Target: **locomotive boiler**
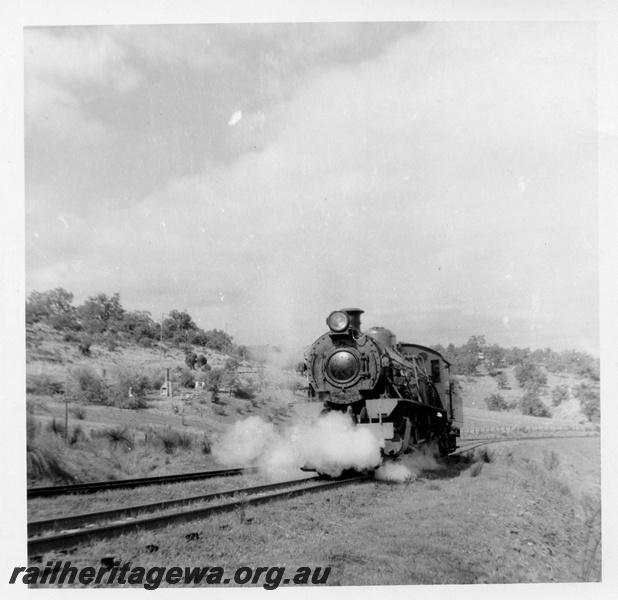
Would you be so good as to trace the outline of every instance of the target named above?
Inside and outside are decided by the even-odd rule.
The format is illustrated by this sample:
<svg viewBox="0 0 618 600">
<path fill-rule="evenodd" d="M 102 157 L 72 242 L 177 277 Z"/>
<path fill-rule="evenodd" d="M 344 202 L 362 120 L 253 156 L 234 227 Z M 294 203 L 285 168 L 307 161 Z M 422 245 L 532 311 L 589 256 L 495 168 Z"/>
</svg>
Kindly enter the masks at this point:
<svg viewBox="0 0 618 600">
<path fill-rule="evenodd" d="M 436 351 L 421 345 L 397 341 L 395 336 L 388 328 L 374 327 L 362 333 L 360 316 L 364 311 L 354 308 L 333 311 L 326 320 L 329 330 L 312 344 L 305 354 L 305 362 L 299 365 L 299 370 L 306 374 L 308 382 L 308 402 L 294 405 L 295 410 L 302 416 L 317 416 L 329 411 L 340 411 L 348 414 L 357 426 L 371 429 L 374 435 L 384 443 L 383 455 L 394 457 L 416 450 L 425 450 L 432 446 L 441 455 L 446 455 L 456 449 L 457 438 L 463 425 L 462 401 L 454 392 L 449 363 Z"/>
</svg>

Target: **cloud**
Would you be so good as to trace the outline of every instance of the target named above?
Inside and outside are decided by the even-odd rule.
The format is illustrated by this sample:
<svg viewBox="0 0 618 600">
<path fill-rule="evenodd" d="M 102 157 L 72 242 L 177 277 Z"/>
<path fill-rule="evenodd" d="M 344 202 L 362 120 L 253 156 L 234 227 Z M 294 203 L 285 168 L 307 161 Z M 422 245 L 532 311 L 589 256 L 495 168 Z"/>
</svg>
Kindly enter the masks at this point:
<svg viewBox="0 0 618 600">
<path fill-rule="evenodd" d="M 80 28 L 56 31 L 49 29 L 27 28 L 24 35 L 25 85 L 25 108 L 27 133 L 37 127 L 60 136 L 64 142 L 72 140 L 78 143 L 102 141 L 111 133 L 109 125 L 88 116 L 88 103 L 101 95 L 124 94 L 135 88 L 139 83 L 141 78 L 137 70 L 127 64 L 126 52 L 106 28 Z"/>
<path fill-rule="evenodd" d="M 111 265 L 116 260 L 124 276 L 109 268 L 109 285 L 123 285 L 137 298 L 137 288 L 154 289 L 171 273 L 193 317 L 221 326 L 221 319 L 232 322 L 247 342 L 295 340 L 320 332 L 329 310 L 350 304 L 367 309 L 369 323 L 392 326 L 403 339 L 457 342 L 487 330 L 502 336 L 505 316 L 509 318 L 508 336 L 495 341 L 508 343 L 529 317 L 544 325 L 544 335 L 560 321 L 576 324 L 578 336 L 588 335 L 594 315 L 580 319 L 598 277 L 596 255 L 596 170 L 594 146 L 589 145 L 595 126 L 592 30 L 570 24 L 444 24 L 410 31 L 372 55 L 318 63 L 339 44 L 349 49 L 359 30 L 335 27 L 324 33 L 304 34 L 296 45 L 290 28 L 269 42 L 264 30 L 241 29 L 224 44 L 220 29 L 207 35 L 223 63 L 235 64 L 232 49 L 272 51 L 272 78 L 243 80 L 234 73 L 211 82 L 216 91 L 244 82 L 242 103 L 234 90 L 220 99 L 221 134 L 213 148 L 236 148 L 228 160 L 206 160 L 189 175 L 177 176 L 124 209 L 89 206 L 90 241 L 84 236 L 84 258 L 89 250 Z M 286 71 L 283 40 L 290 43 L 290 56 L 301 56 L 303 47 L 313 57 L 302 78 Z M 201 123 L 203 104 L 186 101 L 187 122 Z M 275 97 L 264 90 L 275 81 L 285 82 L 289 92 Z M 166 165 L 156 162 L 136 166 L 137 173 L 159 172 Z M 164 133 L 170 137 L 180 122 L 168 117 Z M 324 49 L 316 52 L 311 35 L 317 36 Z M 150 309 L 146 294 L 141 308 Z"/>
</svg>

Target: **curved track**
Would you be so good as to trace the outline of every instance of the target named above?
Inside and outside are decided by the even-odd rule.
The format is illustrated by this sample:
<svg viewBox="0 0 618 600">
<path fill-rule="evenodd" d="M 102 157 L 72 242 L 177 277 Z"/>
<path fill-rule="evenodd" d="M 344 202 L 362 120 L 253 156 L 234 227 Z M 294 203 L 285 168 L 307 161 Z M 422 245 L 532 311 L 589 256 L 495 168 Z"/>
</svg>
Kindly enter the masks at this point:
<svg viewBox="0 0 618 600">
<path fill-rule="evenodd" d="M 257 471 L 257 467 L 247 467 L 245 468 L 237 468 L 180 474 L 164 476 L 130 479 L 66 485 L 62 486 L 36 487 L 27 489 L 27 498 L 48 497 L 65 494 L 87 494 L 112 489 L 132 488 L 150 485 L 157 485 L 211 478 L 238 475 Z"/>
<path fill-rule="evenodd" d="M 365 480 L 364 476 L 355 477 L 307 485 L 315 482 L 319 476 L 306 479 L 296 480 L 248 488 L 244 488 L 213 494 L 101 512 L 77 515 L 44 521 L 34 522 L 28 525 L 29 535 L 35 536 L 45 531 L 85 525 L 92 525 L 98 522 L 122 518 L 126 520 L 98 527 L 87 527 L 45 537 L 30 537 L 28 541 L 28 557 L 55 550 L 71 548 L 81 543 L 112 538 L 127 533 L 134 533 L 208 517 L 214 514 L 232 511 L 242 506 L 262 504 L 273 500 L 298 496 L 306 493 L 330 489 Z M 170 513 L 148 518 L 140 518 L 130 519 L 131 516 L 145 512 L 161 511 L 189 503 L 208 502 L 216 499 L 239 496 L 231 502 L 202 507 L 186 511 Z"/>
<path fill-rule="evenodd" d="M 484 438 L 474 438 L 462 441 L 466 446 L 458 446 L 458 449 L 454 452 L 449 454 L 449 456 L 459 455 L 463 453 L 491 443 L 511 442 L 520 441 L 533 441 L 554 439 L 567 438 L 577 438 L 600 437 L 600 433 L 592 432 L 590 434 L 564 435 L 527 436 L 516 437 Z"/>
</svg>

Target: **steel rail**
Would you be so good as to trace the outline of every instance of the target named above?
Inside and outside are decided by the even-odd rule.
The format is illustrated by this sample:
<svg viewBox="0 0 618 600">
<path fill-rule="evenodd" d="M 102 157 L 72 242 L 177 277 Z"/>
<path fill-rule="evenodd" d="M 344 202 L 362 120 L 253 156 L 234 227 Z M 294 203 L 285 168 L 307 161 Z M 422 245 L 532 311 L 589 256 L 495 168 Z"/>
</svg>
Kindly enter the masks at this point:
<svg viewBox="0 0 618 600">
<path fill-rule="evenodd" d="M 588 438 L 596 437 L 600 437 L 600 434 L 593 434 L 589 435 L 577 435 L 547 436 L 529 436 L 513 438 L 488 438 L 484 439 L 470 440 L 474 444 L 461 448 L 445 457 L 457 455 L 491 443 L 526 441 L 530 440 L 532 441 L 556 439 Z"/>
<path fill-rule="evenodd" d="M 237 475 L 256 471 L 257 467 L 243 467 L 227 469 L 187 473 L 164 476 L 129 479 L 57 486 L 27 488 L 27 499 L 67 494 L 87 494 L 112 489 L 130 488 L 151 485 L 158 485 L 218 477 Z"/>
<path fill-rule="evenodd" d="M 135 533 L 160 528 L 168 525 L 188 522 L 199 519 L 206 518 L 212 515 L 231 511 L 243 506 L 261 504 L 283 498 L 292 498 L 306 493 L 330 489 L 366 480 L 365 476 L 331 481 L 315 485 L 248 498 L 238 499 L 227 503 L 159 516 L 142 519 L 135 519 L 128 522 L 114 524 L 96 528 L 91 528 L 45 537 L 28 539 L 28 556 L 32 556 L 55 550 L 71 548 L 80 544 L 93 541 L 113 538 L 126 533 Z M 235 490 L 236 493 L 248 493 L 250 488 Z M 296 484 L 307 480 L 296 480 Z"/>
<path fill-rule="evenodd" d="M 249 494 L 256 494 L 301 484 L 319 479 L 318 475 L 307 478 L 249 487 L 192 496 L 183 498 L 168 500 L 101 511 L 64 516 L 43 520 L 28 522 L 28 536 L 40 535 L 45 532 L 51 530 L 72 529 L 106 521 L 124 519 L 137 516 L 144 513 L 152 513 L 182 507 L 201 502 L 209 502 L 234 496 L 242 493 Z"/>
</svg>

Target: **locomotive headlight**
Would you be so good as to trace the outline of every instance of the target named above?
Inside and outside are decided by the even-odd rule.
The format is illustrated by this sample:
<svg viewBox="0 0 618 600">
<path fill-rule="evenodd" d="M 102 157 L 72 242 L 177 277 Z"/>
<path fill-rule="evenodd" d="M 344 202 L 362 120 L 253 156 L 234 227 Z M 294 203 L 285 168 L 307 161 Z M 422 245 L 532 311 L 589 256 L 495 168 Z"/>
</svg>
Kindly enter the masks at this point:
<svg viewBox="0 0 618 600">
<path fill-rule="evenodd" d="M 328 375 L 337 382 L 341 383 L 345 383 L 355 378 L 359 371 L 360 367 L 359 359 L 350 352 L 346 350 L 341 350 L 336 352 L 328 359 L 327 368 Z"/>
<path fill-rule="evenodd" d="M 341 332 L 345 330 L 349 325 L 350 320 L 348 315 L 344 312 L 340 311 L 335 311 L 329 315 L 326 322 L 330 329 L 334 332 Z"/>
</svg>

